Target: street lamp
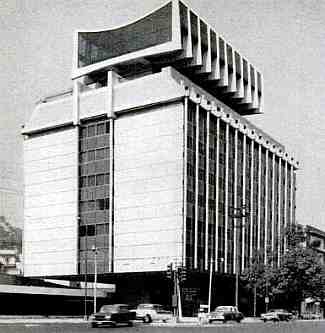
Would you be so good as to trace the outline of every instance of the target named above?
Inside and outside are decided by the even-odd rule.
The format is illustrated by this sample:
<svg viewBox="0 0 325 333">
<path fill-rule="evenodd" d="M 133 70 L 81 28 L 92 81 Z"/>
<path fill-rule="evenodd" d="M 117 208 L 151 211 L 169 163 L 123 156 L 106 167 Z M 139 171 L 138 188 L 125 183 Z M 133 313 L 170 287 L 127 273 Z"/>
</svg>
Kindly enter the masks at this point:
<svg viewBox="0 0 325 333">
<path fill-rule="evenodd" d="M 97 258 L 98 248 L 94 245 L 92 246 L 92 250 L 94 253 L 94 286 L 93 284 L 94 290 L 94 313 L 96 313 L 97 305 Z"/>
<path fill-rule="evenodd" d="M 234 228 L 240 228 L 240 230 L 245 227 L 245 222 L 244 224 L 241 220 L 237 225 L 236 220 L 237 219 L 242 219 L 247 217 L 250 213 L 249 208 L 245 205 L 240 206 L 242 207 L 230 207 L 230 212 L 229 216 L 233 218 L 234 220 Z M 238 243 L 238 238 L 236 235 L 236 239 L 233 241 L 236 242 L 237 247 L 236 264 L 236 271 L 235 292 L 235 305 L 238 309 L 239 287 L 239 257 L 238 252 L 239 254 Z"/>
</svg>

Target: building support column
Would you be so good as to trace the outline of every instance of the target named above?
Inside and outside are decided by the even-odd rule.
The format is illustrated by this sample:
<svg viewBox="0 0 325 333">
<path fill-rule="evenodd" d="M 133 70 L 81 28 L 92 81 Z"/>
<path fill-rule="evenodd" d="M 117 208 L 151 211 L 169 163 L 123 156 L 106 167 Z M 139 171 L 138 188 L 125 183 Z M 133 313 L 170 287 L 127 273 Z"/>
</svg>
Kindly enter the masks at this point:
<svg viewBox="0 0 325 333">
<path fill-rule="evenodd" d="M 290 175 L 291 181 L 290 198 L 290 223 L 293 224 L 295 223 L 293 216 L 294 216 L 293 209 L 294 209 L 293 194 L 295 189 L 294 188 L 294 183 L 293 185 L 294 179 L 294 169 L 292 163 L 290 166 Z"/>
<path fill-rule="evenodd" d="M 183 115 L 184 119 L 184 125 L 183 152 L 184 156 L 183 179 L 183 256 L 182 260 L 184 268 L 186 265 L 186 257 L 187 235 L 187 226 L 186 222 L 187 216 L 187 185 L 188 179 L 187 172 L 188 156 L 187 152 L 188 138 L 188 113 L 189 93 L 189 89 L 185 90 L 186 94 L 184 100 L 184 111 Z"/>
<path fill-rule="evenodd" d="M 220 245 L 219 242 L 219 165 L 220 143 L 220 116 L 217 116 L 217 127 L 216 148 L 216 159 L 215 166 L 216 170 L 215 175 L 215 189 L 216 193 L 215 198 L 215 264 L 216 270 L 220 269 L 218 264 L 221 259 L 220 257 L 219 259 L 219 254 L 218 250 Z"/>
<path fill-rule="evenodd" d="M 282 170 L 281 165 L 282 163 L 281 158 L 279 155 L 278 174 L 278 205 L 277 210 L 278 208 L 278 213 L 277 238 L 278 242 L 277 243 L 277 263 L 279 268 L 280 264 L 281 253 L 280 253 L 282 237 L 281 232 L 281 225 L 282 221 L 281 216 L 281 168 Z"/>
<path fill-rule="evenodd" d="M 251 141 L 251 160 L 250 177 L 251 175 L 250 184 L 250 263 L 252 262 L 253 254 L 253 233 L 254 227 L 253 229 L 254 217 L 254 212 L 253 214 L 254 206 L 254 201 L 253 203 L 254 198 L 253 193 L 254 195 L 254 138 L 252 138 Z"/>
<path fill-rule="evenodd" d="M 247 134 L 243 133 L 243 164 L 242 162 L 243 168 L 243 179 L 242 196 L 242 200 L 243 206 L 246 206 L 246 135 Z M 247 227 L 246 220 L 247 217 L 243 217 L 241 222 L 243 226 L 242 231 L 241 229 L 242 235 L 242 250 L 241 248 L 242 253 L 242 257 L 241 268 L 243 272 L 245 268 L 245 255 L 246 227 Z M 250 208 L 246 207 L 246 210 Z"/>
<path fill-rule="evenodd" d="M 194 269 L 198 268 L 198 215 L 199 207 L 198 203 L 199 193 L 199 123 L 200 101 L 200 97 L 196 103 L 196 135 L 195 142 L 196 140 L 195 149 L 195 216 L 194 237 Z"/>
<path fill-rule="evenodd" d="M 225 209 L 225 229 L 224 233 L 225 233 L 224 237 L 225 241 L 224 264 L 224 272 L 227 273 L 228 271 L 228 266 L 227 268 L 228 262 L 228 221 L 229 217 L 228 198 L 229 197 L 228 192 L 228 188 L 229 168 L 229 124 L 227 121 L 226 126 L 226 136 L 225 141 L 226 141 L 225 172 L 225 203 L 224 201 Z"/>
<path fill-rule="evenodd" d="M 271 221 L 272 225 L 271 240 L 271 247 L 272 255 L 274 255 L 275 237 L 275 154 L 276 153 L 272 152 L 272 200 L 271 206 L 272 204 L 272 212 Z"/>
<path fill-rule="evenodd" d="M 268 157 L 269 151 L 270 150 L 266 149 L 265 162 L 265 175 L 264 179 L 265 183 L 265 198 L 264 205 L 265 203 L 264 218 L 264 264 L 266 265 L 268 262 L 268 250 L 267 252 L 268 246 L 268 223 L 269 225 L 268 216 L 268 190 L 269 176 L 269 172 Z"/>
<path fill-rule="evenodd" d="M 240 249 L 238 249 L 238 240 L 242 224 L 241 225 L 242 221 L 235 218 L 233 218 L 234 223 L 233 227 L 234 237 L 234 243 L 233 264 L 233 272 L 235 273 L 239 273 L 240 269 L 239 268 L 239 257 Z M 233 213 L 235 214 L 238 208 L 241 210 L 242 206 L 240 202 L 238 203 L 237 200 L 237 181 L 238 173 L 238 130 L 236 127 L 235 132 L 235 143 L 234 141 L 235 147 L 234 168 L 234 201 L 234 211 Z M 239 204 L 239 208 L 237 205 Z M 237 231 L 238 228 L 238 233 Z"/>
<path fill-rule="evenodd" d="M 76 174 L 76 219 L 75 228 L 77 237 L 76 238 L 76 242 L 75 246 L 76 250 L 76 254 L 75 258 L 77 258 L 75 263 L 76 272 L 81 273 L 78 270 L 79 246 L 79 231 L 80 217 L 80 213 L 79 200 L 80 202 L 79 193 L 79 178 L 80 174 L 79 167 L 79 148 L 80 126 L 80 96 L 81 84 L 78 78 L 73 81 L 73 125 L 75 126 L 76 136 L 75 158 Z"/>
<path fill-rule="evenodd" d="M 110 173 L 109 174 L 109 246 L 108 256 L 109 258 L 109 271 L 114 273 L 114 138 L 115 124 L 114 101 L 114 86 L 117 81 L 118 77 L 116 73 L 112 71 L 107 71 L 107 106 L 106 104 L 107 111 L 107 116 L 109 120 L 109 169 Z"/>
<path fill-rule="evenodd" d="M 205 177 L 206 187 L 206 191 L 205 196 L 206 194 L 205 209 L 205 265 L 205 270 L 208 270 L 210 260 L 209 259 L 209 193 L 209 186 L 210 188 L 209 182 L 209 178 L 210 164 L 209 159 L 210 137 L 210 107 L 207 111 L 206 129 L 207 133 L 206 140 L 206 149 L 205 147 L 206 155 L 206 173 Z"/>
<path fill-rule="evenodd" d="M 257 249 L 258 253 L 261 247 L 261 222 L 261 165 L 262 157 L 261 159 L 262 151 L 262 147 L 261 143 L 258 143 L 258 190 L 257 209 Z"/>
<path fill-rule="evenodd" d="M 283 238 L 284 245 L 283 247 L 285 253 L 287 245 L 286 239 L 288 237 L 286 236 L 287 228 L 287 189 L 288 185 L 287 178 L 287 160 L 285 159 L 284 161 L 285 165 L 284 170 L 285 174 L 284 187 L 284 221 L 283 219 L 284 227 L 284 231 Z"/>
</svg>

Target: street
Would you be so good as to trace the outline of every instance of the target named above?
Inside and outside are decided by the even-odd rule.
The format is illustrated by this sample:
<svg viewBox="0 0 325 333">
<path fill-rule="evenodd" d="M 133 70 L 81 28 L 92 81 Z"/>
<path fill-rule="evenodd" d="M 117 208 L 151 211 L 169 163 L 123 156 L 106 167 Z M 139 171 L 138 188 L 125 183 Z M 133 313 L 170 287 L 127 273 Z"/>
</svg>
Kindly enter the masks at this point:
<svg viewBox="0 0 325 333">
<path fill-rule="evenodd" d="M 128 327 L 122 326 L 115 328 L 90 328 L 89 324 L 83 323 L 12 323 L 8 324 L 0 323 L 0 333 L 70 333 L 79 332 L 77 333 L 91 332 L 95 333 L 100 332 L 106 332 L 111 331 L 115 333 L 124 332 L 150 333 L 148 332 L 161 333 L 167 332 L 188 333 L 196 332 L 233 333 L 299 333 L 321 333 L 325 332 L 325 321 L 294 321 L 292 322 L 268 323 L 257 322 L 253 323 L 244 323 L 238 324 L 234 323 L 224 324 L 204 325 L 206 326 L 185 325 L 173 326 L 169 324 L 154 325 L 145 325 L 141 323 L 135 323 L 134 327 Z"/>
</svg>

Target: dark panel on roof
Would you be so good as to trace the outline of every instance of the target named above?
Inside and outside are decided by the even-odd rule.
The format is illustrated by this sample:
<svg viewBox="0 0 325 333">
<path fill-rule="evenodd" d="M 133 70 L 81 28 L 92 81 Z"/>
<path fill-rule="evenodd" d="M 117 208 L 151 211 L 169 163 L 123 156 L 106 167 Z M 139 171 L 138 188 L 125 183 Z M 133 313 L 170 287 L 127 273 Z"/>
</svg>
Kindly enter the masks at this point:
<svg viewBox="0 0 325 333">
<path fill-rule="evenodd" d="M 78 38 L 78 67 L 90 65 L 98 62 L 143 49 L 170 41 L 172 37 L 172 4 L 170 3 L 142 19 L 136 22 L 114 30 L 95 32 L 80 32 Z"/>
</svg>

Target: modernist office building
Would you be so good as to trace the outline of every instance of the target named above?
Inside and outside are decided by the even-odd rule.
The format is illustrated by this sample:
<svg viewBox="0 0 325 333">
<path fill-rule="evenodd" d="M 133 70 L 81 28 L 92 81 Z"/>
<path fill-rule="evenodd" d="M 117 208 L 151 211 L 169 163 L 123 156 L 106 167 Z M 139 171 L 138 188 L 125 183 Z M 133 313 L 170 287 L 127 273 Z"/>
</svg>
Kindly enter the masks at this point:
<svg viewBox="0 0 325 333">
<path fill-rule="evenodd" d="M 180 1 L 170 1 L 166 5 L 133 23 L 112 30 L 76 32 L 72 91 L 64 95 L 46 99 L 38 105 L 24 129 L 25 179 L 24 271 L 26 276 L 37 276 L 77 278 L 94 271 L 92 245 L 98 248 L 98 270 L 101 277 L 119 276 L 123 273 L 164 272 L 171 261 L 178 262 L 192 271 L 206 272 L 212 260 L 214 272 L 222 274 L 233 274 L 248 267 L 252 258 L 259 252 L 265 262 L 271 257 L 277 265 L 286 246 L 284 228 L 295 221 L 295 177 L 297 162 L 281 144 L 246 120 L 245 115 L 262 113 L 263 101 L 262 75 L 253 65 L 201 18 Z"/>
</svg>

